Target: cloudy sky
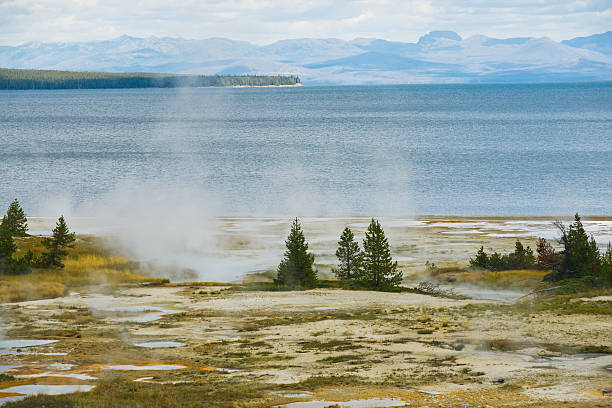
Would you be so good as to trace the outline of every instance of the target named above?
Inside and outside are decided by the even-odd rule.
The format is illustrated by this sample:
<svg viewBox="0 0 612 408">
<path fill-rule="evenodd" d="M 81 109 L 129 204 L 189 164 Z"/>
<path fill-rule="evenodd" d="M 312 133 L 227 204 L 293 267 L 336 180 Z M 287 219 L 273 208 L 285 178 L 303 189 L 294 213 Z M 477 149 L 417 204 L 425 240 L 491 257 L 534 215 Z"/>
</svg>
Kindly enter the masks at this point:
<svg viewBox="0 0 612 408">
<path fill-rule="evenodd" d="M 123 34 L 142 37 L 155 36 L 167 36 L 199 39 L 213 37 L 225 37 L 264 44 L 281 39 L 307 37 L 352 39 L 358 37 L 372 37 L 411 42 L 428 31 L 446 29 L 454 30 L 464 37 L 479 34 L 502 38 L 516 36 L 545 36 L 558 40 L 612 30 L 612 0 L 553 1 L 543 0 L 464 0 L 460 1 L 440 0 L 364 0 L 352 1 L 306 0 L 44 0 L 0 0 L 0 45 L 15 45 L 30 41 L 84 41 L 113 38 Z"/>
</svg>

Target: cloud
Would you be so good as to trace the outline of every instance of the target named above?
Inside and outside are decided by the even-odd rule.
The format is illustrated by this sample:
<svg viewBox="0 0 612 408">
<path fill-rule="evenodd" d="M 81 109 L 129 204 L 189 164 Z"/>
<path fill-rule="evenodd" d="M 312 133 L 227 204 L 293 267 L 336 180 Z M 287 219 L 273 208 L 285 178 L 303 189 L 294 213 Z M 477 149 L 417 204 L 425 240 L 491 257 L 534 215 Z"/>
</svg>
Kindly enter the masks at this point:
<svg viewBox="0 0 612 408">
<path fill-rule="evenodd" d="M 311 37 L 336 37 L 346 39 L 358 37 L 374 37 L 403 41 L 413 41 L 426 32 L 436 29 L 452 29 L 465 36 L 479 33 L 499 37 L 524 36 L 547 36 L 557 40 L 609 30 L 612 4 L 609 0 L 553 1 L 547 0 L 491 1 L 485 0 L 460 1 L 440 0 L 367 0 L 350 1 L 298 0 L 209 0 L 197 1 L 153 0 L 149 1 L 89 0 L 0 0 L 0 44 L 14 45 L 29 41 L 85 41 L 113 38 L 120 34 L 139 36 L 165 36 L 193 38 L 226 37 L 263 44 L 286 38 Z"/>
</svg>

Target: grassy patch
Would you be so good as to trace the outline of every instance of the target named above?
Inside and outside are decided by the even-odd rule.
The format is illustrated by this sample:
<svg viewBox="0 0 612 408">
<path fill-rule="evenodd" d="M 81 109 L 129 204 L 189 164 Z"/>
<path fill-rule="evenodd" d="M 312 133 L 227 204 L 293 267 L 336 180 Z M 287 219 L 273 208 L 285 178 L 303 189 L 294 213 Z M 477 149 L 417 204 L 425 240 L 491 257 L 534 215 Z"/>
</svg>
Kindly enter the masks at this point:
<svg viewBox="0 0 612 408">
<path fill-rule="evenodd" d="M 93 317 L 88 309 L 78 310 L 74 312 L 64 312 L 53 315 L 53 319 L 72 324 L 81 325 L 89 323 L 96 321 L 97 320 Z"/>
<path fill-rule="evenodd" d="M 581 300 L 581 297 L 590 296 L 607 295 L 611 294 L 609 290 L 602 290 L 594 291 L 585 292 L 572 295 L 558 295 L 545 298 L 527 299 L 523 301 L 510 304 L 485 305 L 471 304 L 463 306 L 460 309 L 465 313 L 489 310 L 495 310 L 504 313 L 515 313 L 530 314 L 544 312 L 569 315 L 574 314 L 603 315 L 612 315 L 612 301 L 595 301 Z"/>
<path fill-rule="evenodd" d="M 557 352 L 567 354 L 610 354 L 612 351 L 609 347 L 601 345 L 578 346 L 562 344 L 546 343 L 538 342 L 514 341 L 506 339 L 492 339 L 490 340 L 482 341 L 479 346 L 479 348 L 489 351 L 494 351 L 511 352 L 527 348 L 537 347 L 545 349 L 552 352 Z"/>
<path fill-rule="evenodd" d="M 64 296 L 68 293 L 68 288 L 64 285 L 58 282 L 40 281 L 30 275 L 23 275 L 10 278 L 13 278 L 9 280 L 0 280 L 0 302 L 16 302 Z"/>
<path fill-rule="evenodd" d="M 359 364 L 364 362 L 362 356 L 358 355 L 346 354 L 347 355 L 332 356 L 324 358 L 317 361 L 323 363 L 340 363 Z"/>
<path fill-rule="evenodd" d="M 74 248 L 68 249 L 68 255 L 64 261 L 65 267 L 61 269 L 44 269 L 34 268 L 32 273 L 23 275 L 0 275 L 0 302 L 13 302 L 58 297 L 66 295 L 68 289 L 92 284 L 149 283 L 162 283 L 167 280 L 147 276 L 140 271 L 138 263 L 119 256 L 113 255 L 103 250 L 104 242 L 99 238 L 88 236 L 79 236 Z M 39 257 L 44 252 L 43 237 L 39 236 L 15 238 L 17 250 L 14 256 L 18 258 L 22 256 L 29 250 Z"/>
<path fill-rule="evenodd" d="M 543 277 L 551 271 L 535 270 L 520 270 L 494 271 L 475 269 L 470 269 L 458 270 L 453 268 L 449 270 L 437 270 L 434 274 L 435 277 L 451 282 L 466 283 L 474 285 L 482 286 L 506 288 L 512 287 L 521 288 L 534 288 L 541 284 Z"/>
<path fill-rule="evenodd" d="M 291 386 L 297 389 L 301 389 L 314 390 L 326 387 L 344 385 L 353 387 L 362 384 L 368 384 L 364 378 L 353 375 L 339 375 L 337 376 L 313 376 L 303 381 Z"/>
<path fill-rule="evenodd" d="M 33 407 L 62 408 L 72 407 L 77 408 L 93 407 L 116 408 L 125 407 L 138 408 L 161 407 L 184 407 L 188 408 L 203 407 L 222 407 L 245 406 L 252 401 L 260 399 L 269 395 L 269 386 L 254 382 L 246 383 L 232 382 L 228 383 L 219 379 L 221 375 L 214 373 L 188 383 L 168 384 L 136 383 L 122 376 L 108 376 L 97 383 L 96 389 L 87 393 L 78 393 L 56 396 L 31 396 L 22 401 L 5 404 L 9 408 L 28 408 Z"/>
<path fill-rule="evenodd" d="M 311 341 L 300 344 L 303 350 L 329 351 L 340 351 L 344 350 L 357 349 L 361 347 L 349 341 L 343 340 L 332 340 L 327 342 Z"/>
</svg>

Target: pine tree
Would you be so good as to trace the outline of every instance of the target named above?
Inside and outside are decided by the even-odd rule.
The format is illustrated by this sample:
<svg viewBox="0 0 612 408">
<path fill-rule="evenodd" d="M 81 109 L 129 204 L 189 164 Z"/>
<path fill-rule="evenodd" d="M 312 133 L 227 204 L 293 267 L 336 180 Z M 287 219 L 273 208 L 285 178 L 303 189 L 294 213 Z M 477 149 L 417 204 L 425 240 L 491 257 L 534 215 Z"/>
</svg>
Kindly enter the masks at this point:
<svg viewBox="0 0 612 408">
<path fill-rule="evenodd" d="M 292 223 L 290 233 L 286 241 L 286 250 L 284 254 L 284 258 L 278 266 L 276 283 L 289 286 L 314 287 L 317 279 L 317 272 L 313 269 L 314 255 L 307 252 L 308 248 L 308 244 L 306 241 L 299 222 L 297 218 Z"/>
<path fill-rule="evenodd" d="M 4 224 L 0 224 L 0 259 L 10 259 L 16 250 L 16 246 L 13 239 L 10 231 Z"/>
<path fill-rule="evenodd" d="M 561 241 L 564 246 L 563 254 L 564 258 L 561 268 L 562 278 L 570 278 L 593 277 L 597 272 L 599 266 L 600 256 L 597 246 L 593 237 L 589 240 L 580 218 L 578 214 L 575 214 L 574 223 L 570 225 L 568 232 L 562 236 Z"/>
<path fill-rule="evenodd" d="M 336 251 L 336 255 L 341 265 L 337 269 L 333 268 L 332 270 L 338 279 L 350 281 L 361 275 L 362 267 L 362 260 L 363 256 L 361 252 L 358 244 L 354 239 L 354 235 L 350 228 L 346 227 L 343 232 L 338 243 L 338 247 Z"/>
<path fill-rule="evenodd" d="M 16 246 L 14 242 L 11 234 L 7 227 L 6 228 L 4 224 L 0 224 L 0 273 L 8 273 L 12 272 L 13 266 L 13 261 L 12 256 L 16 250 Z"/>
<path fill-rule="evenodd" d="M 605 254 L 602 255 L 601 264 L 601 269 L 600 278 L 602 285 L 608 287 L 612 287 L 612 245 L 609 241 Z"/>
<path fill-rule="evenodd" d="M 515 243 L 515 249 L 514 253 L 510 255 L 510 267 L 514 269 L 526 269 L 531 268 L 535 266 L 535 257 L 530 247 L 528 246 L 525 248 L 521 242 L 518 239 Z"/>
<path fill-rule="evenodd" d="M 477 253 L 475 258 L 473 259 L 470 258 L 470 266 L 474 267 L 479 268 L 487 269 L 489 266 L 489 262 L 490 264 L 489 258 L 485 251 L 483 246 L 481 246 Z"/>
<path fill-rule="evenodd" d="M 67 254 L 66 248 L 70 248 L 74 246 L 75 239 L 75 233 L 70 232 L 62 214 L 58 219 L 51 238 L 46 238 L 43 243 L 49 251 L 42 254 L 42 263 L 47 267 L 57 267 L 61 268 L 64 266 L 62 262 L 63 259 Z"/>
<path fill-rule="evenodd" d="M 389 289 L 400 285 L 403 277 L 402 271 L 397 271 L 397 262 L 393 262 L 391 256 L 388 242 L 383 231 L 378 221 L 372 219 L 365 236 L 363 244 L 363 271 L 359 279 L 367 286 L 374 289 Z"/>
<path fill-rule="evenodd" d="M 7 214 L 2 218 L 2 223 L 8 230 L 12 236 L 27 236 L 27 232 L 28 228 L 26 216 L 17 199 L 15 199 L 10 205 L 7 211 Z"/>
</svg>

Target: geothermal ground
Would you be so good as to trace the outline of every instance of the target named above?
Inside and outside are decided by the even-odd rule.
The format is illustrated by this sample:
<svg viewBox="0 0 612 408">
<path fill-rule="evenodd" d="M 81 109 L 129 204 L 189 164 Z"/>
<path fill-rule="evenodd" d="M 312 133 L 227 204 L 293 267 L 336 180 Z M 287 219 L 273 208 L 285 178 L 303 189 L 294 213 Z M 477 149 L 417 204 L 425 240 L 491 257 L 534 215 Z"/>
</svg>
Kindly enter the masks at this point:
<svg viewBox="0 0 612 408">
<path fill-rule="evenodd" d="M 3 304 L 2 323 L 4 338 L 0 340 L 0 405 L 29 407 L 146 406 L 326 407 L 330 406 L 353 407 L 604 407 L 612 405 L 612 296 L 554 299 L 529 296 L 519 299 L 528 289 L 472 287 L 465 294 L 474 293 L 478 299 L 335 289 L 317 289 L 305 291 L 259 291 L 232 284 L 172 283 L 164 285 L 103 285 L 82 287 L 65 297 Z M 424 261 L 463 264 L 481 243 L 496 249 L 510 249 L 518 236 L 528 242 L 552 230 L 549 219 L 419 219 L 388 219 L 384 224 L 394 252 L 409 275 L 422 280 Z M 249 272 L 266 272 L 268 260 L 260 254 L 280 253 L 287 225 L 277 220 L 223 219 L 219 234 L 225 236 L 225 255 L 230 260 L 232 252 L 259 265 Z M 333 249 L 344 221 L 305 221 L 305 232 L 321 265 L 332 263 Z M 596 219 L 586 226 L 609 233 L 610 219 Z M 358 230 L 367 219 L 352 219 L 353 227 Z M 48 395 L 24 398 L 39 393 Z"/>
<path fill-rule="evenodd" d="M 328 289 L 299 292 L 243 292 L 221 287 L 187 285 L 176 287 L 144 287 L 119 289 L 107 294 L 73 294 L 69 297 L 6 305 L 6 327 L 11 338 L 57 340 L 48 344 L 34 345 L 5 342 L 1 357 L 3 370 L 16 379 L 2 383 L 1 399 L 19 399 L 24 385 L 79 385 L 82 392 L 97 386 L 109 392 L 118 382 L 128 384 L 134 395 L 175 388 L 187 393 L 205 384 L 215 384 L 216 390 L 236 389 L 232 398 L 208 389 L 209 395 L 193 394 L 203 406 L 244 406 L 263 407 L 310 401 L 327 401 L 326 405 L 288 405 L 292 407 L 326 406 L 350 400 L 354 406 L 378 406 L 356 404 L 354 400 L 391 399 L 388 406 L 477 406 L 608 406 L 611 397 L 605 394 L 612 385 L 612 336 L 612 318 L 594 314 L 570 314 L 530 310 L 530 305 L 517 306 L 497 301 L 447 299 L 410 293 L 385 293 Z M 62 397 L 96 405 L 95 390 L 83 396 L 73 394 Z M 576 300 L 580 304 L 610 302 L 610 298 Z"/>
</svg>

